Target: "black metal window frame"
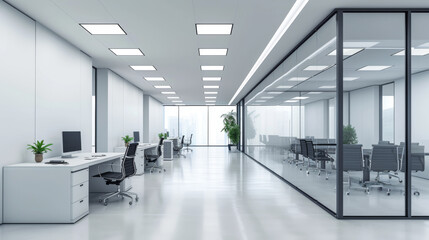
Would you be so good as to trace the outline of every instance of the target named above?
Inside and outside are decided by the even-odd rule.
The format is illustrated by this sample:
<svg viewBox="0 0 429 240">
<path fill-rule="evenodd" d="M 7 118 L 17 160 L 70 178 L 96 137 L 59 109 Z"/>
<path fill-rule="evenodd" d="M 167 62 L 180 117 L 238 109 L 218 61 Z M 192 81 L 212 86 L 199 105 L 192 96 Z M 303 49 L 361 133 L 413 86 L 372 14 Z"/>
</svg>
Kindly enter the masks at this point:
<svg viewBox="0 0 429 240">
<path fill-rule="evenodd" d="M 237 104 L 237 108 L 242 107 L 243 119 L 243 133 L 242 131 L 243 141 L 241 151 L 257 163 L 315 203 L 335 218 L 340 219 L 429 219 L 429 216 L 412 216 L 412 209 L 411 199 L 412 195 L 411 188 L 412 181 L 411 176 L 411 161 L 408 161 L 411 157 L 411 62 L 412 58 L 411 53 L 411 17 L 413 13 L 429 13 L 429 8 L 336 8 L 322 21 L 282 59 L 254 86 L 245 95 Z M 275 69 L 289 57 L 333 17 L 336 17 L 337 38 L 336 45 L 336 49 L 343 49 L 343 30 L 344 22 L 343 18 L 345 13 L 404 13 L 405 41 L 405 114 L 406 112 L 405 121 L 406 126 L 405 133 L 405 148 L 407 161 L 405 175 L 405 212 L 403 216 L 352 216 L 350 215 L 344 216 L 343 181 L 343 144 L 337 144 L 337 167 L 336 172 L 337 176 L 336 187 L 336 212 L 332 211 L 310 195 L 270 169 L 254 158 L 246 153 L 245 128 L 246 113 L 245 98 L 249 96 Z M 336 99 L 336 112 L 337 128 L 336 135 L 338 143 L 342 143 L 343 137 L 343 83 L 343 51 L 337 51 L 336 58 L 336 72 L 337 78 L 336 82 L 337 86 Z"/>
</svg>

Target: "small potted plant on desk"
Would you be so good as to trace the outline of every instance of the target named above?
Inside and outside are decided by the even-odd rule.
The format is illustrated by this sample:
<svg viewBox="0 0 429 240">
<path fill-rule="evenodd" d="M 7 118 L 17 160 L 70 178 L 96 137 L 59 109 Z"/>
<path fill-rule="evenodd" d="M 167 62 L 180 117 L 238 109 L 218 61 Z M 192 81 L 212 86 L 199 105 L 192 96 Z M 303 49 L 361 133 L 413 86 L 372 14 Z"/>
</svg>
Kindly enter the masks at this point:
<svg viewBox="0 0 429 240">
<path fill-rule="evenodd" d="M 123 142 L 124 140 L 125 147 L 128 147 L 130 143 L 133 139 L 133 138 L 128 135 L 124 136 L 126 137 L 122 137 Z"/>
<path fill-rule="evenodd" d="M 43 139 L 40 141 L 36 141 L 33 145 L 27 144 L 28 148 L 27 149 L 32 151 L 35 155 L 35 161 L 38 162 L 38 163 L 43 161 L 43 153 L 47 153 L 48 151 L 52 151 L 49 147 L 53 145 L 54 144 L 45 144 Z"/>
</svg>

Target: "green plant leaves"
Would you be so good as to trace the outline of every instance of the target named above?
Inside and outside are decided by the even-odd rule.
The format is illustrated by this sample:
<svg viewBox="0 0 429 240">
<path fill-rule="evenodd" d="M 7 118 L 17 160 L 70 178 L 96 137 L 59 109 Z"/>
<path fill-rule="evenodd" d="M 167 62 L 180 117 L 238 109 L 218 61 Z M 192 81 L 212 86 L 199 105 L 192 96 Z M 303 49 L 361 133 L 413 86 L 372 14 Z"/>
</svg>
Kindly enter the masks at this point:
<svg viewBox="0 0 429 240">
<path fill-rule="evenodd" d="M 27 144 L 27 149 L 32 151 L 35 154 L 41 154 L 49 152 L 47 151 L 52 151 L 49 147 L 53 145 L 54 144 L 46 144 L 45 145 L 44 140 L 40 140 L 42 141 L 36 141 L 33 145 Z"/>
<path fill-rule="evenodd" d="M 129 136 L 129 135 L 124 136 L 126 137 L 122 137 L 122 140 L 126 143 L 127 143 L 131 142 L 134 138 Z"/>
</svg>

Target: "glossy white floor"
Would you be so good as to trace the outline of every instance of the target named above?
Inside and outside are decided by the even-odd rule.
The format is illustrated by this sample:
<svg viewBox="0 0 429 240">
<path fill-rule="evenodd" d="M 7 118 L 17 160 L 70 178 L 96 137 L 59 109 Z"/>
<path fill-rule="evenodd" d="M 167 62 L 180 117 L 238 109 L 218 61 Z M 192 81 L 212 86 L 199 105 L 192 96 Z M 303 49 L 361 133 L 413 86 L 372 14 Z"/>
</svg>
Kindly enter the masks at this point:
<svg viewBox="0 0 429 240">
<path fill-rule="evenodd" d="M 90 215 L 75 224 L 44 224 L 22 225 L 6 224 L 0 226 L 0 240 L 17 239 L 77 239 L 81 240 L 110 239 L 181 239 L 185 240 L 202 239 L 261 239 L 265 240 L 280 239 L 361 239 L 425 239 L 429 237 L 429 221 L 417 220 L 371 220 L 341 221 L 334 218 L 256 163 L 240 153 L 230 153 L 224 148 L 195 148 L 193 153 L 186 154 L 187 158 L 176 159 L 166 163 L 167 174 L 149 174 L 133 179 L 133 191 L 139 193 L 141 198 L 137 204 L 129 206 L 127 201 L 113 201 L 106 207 L 99 204 L 94 197 L 90 205 Z"/>
</svg>

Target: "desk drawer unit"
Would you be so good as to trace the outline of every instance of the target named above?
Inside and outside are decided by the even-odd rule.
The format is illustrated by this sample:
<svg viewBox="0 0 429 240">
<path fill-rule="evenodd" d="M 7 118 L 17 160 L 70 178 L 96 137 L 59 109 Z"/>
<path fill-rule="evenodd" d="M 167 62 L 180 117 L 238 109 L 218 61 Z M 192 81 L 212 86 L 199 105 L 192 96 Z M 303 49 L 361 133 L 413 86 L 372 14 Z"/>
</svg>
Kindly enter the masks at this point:
<svg viewBox="0 0 429 240">
<path fill-rule="evenodd" d="M 76 203 L 75 202 L 80 200 L 86 197 L 88 197 L 89 187 L 88 181 L 81 183 L 76 185 L 72 187 L 72 203 Z"/>
<path fill-rule="evenodd" d="M 85 182 L 89 180 L 89 169 L 87 168 L 79 171 L 77 171 L 72 173 L 72 186 L 74 186 L 81 183 Z"/>
<path fill-rule="evenodd" d="M 89 209 L 88 197 L 86 197 L 84 198 L 79 200 L 72 204 L 72 218 L 73 222 L 79 219 L 87 214 Z"/>
</svg>

